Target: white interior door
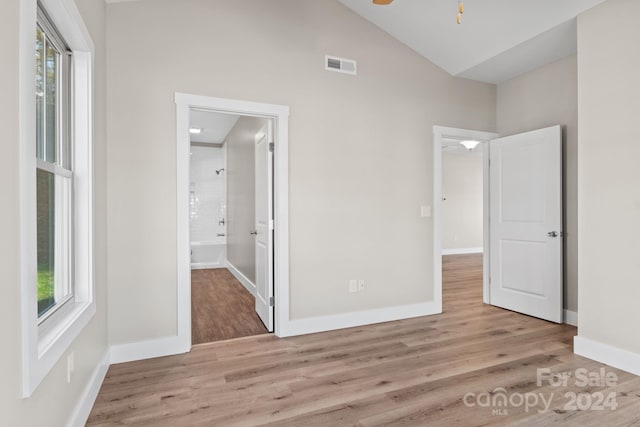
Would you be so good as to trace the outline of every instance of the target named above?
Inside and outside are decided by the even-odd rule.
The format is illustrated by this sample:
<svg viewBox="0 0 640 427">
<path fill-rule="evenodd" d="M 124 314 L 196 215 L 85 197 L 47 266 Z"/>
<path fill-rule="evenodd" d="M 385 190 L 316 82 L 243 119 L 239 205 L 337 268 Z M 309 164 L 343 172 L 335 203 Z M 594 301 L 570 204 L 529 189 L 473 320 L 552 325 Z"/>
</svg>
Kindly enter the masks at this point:
<svg viewBox="0 0 640 427">
<path fill-rule="evenodd" d="M 255 229 L 252 233 L 255 237 L 256 292 L 255 310 L 268 330 L 273 332 L 273 213 L 273 199 L 272 194 L 273 184 L 273 154 L 270 148 L 270 143 L 274 140 L 271 121 L 256 135 L 255 146 Z"/>
<path fill-rule="evenodd" d="M 490 300 L 493 305 L 559 323 L 563 322 L 563 274 L 562 191 L 562 139 L 560 126 L 547 128 L 493 140 L 490 143 L 490 196 Z"/>
</svg>

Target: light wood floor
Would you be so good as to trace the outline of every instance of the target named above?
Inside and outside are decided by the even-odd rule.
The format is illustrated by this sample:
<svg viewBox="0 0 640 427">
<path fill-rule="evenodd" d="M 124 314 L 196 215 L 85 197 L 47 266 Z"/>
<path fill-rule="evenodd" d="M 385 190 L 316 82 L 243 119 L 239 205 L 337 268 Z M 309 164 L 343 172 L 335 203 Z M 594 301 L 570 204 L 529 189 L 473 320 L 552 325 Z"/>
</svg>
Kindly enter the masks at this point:
<svg viewBox="0 0 640 427">
<path fill-rule="evenodd" d="M 192 270 L 192 344 L 197 344 L 262 334 L 266 334 L 267 330 L 255 311 L 255 298 L 244 287 L 228 270 L 222 269 Z"/>
<path fill-rule="evenodd" d="M 578 367 L 593 371 L 604 366 L 572 354 L 572 342 L 576 328 L 558 325 L 481 304 L 481 257 L 472 255 L 444 257 L 444 314 L 305 336 L 282 339 L 267 335 L 199 346 L 189 354 L 111 366 L 89 420 L 89 425 L 226 426 L 247 426 L 268 424 L 276 426 L 459 426 L 504 425 L 545 426 L 551 425 L 600 426 L 640 425 L 640 378 L 608 367 L 605 371 L 617 374 L 617 385 L 613 387 L 577 387 L 572 376 L 566 387 L 536 386 L 536 368 L 549 368 L 553 373 L 574 372 Z M 503 415 L 493 414 L 491 407 L 467 406 L 478 402 L 473 396 L 491 397 L 502 391 L 519 402 L 516 394 L 535 393 L 552 399 L 549 411 L 543 411 L 542 403 L 526 412 L 524 407 L 500 407 Z M 614 392 L 618 407 L 615 411 L 578 411 L 564 408 L 569 401 L 565 393 Z"/>
</svg>

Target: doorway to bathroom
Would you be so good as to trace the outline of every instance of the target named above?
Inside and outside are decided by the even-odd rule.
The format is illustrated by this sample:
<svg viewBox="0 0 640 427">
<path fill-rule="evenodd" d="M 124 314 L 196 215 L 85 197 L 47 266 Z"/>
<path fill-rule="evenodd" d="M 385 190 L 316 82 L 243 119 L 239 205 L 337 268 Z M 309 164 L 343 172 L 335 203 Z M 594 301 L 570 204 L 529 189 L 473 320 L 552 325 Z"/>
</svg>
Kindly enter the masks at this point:
<svg viewBox="0 0 640 427">
<path fill-rule="evenodd" d="M 177 299 L 177 335 L 174 343 L 176 352 L 188 352 L 192 345 L 192 270 L 190 216 L 190 193 L 191 137 L 197 130 L 190 132 L 192 114 L 198 111 L 239 116 L 237 126 L 243 118 L 266 119 L 268 127 L 254 135 L 255 187 L 255 224 L 253 229 L 242 231 L 253 237 L 255 252 L 255 280 L 254 309 L 267 330 L 280 337 L 296 334 L 295 322 L 290 319 L 289 214 L 289 169 L 288 146 L 289 106 L 180 93 L 176 93 L 176 198 L 177 202 L 176 223 Z M 232 154 L 228 143 L 226 152 L 224 173 L 227 189 L 225 228 L 225 246 L 227 261 L 232 251 L 232 224 L 234 216 L 232 206 Z M 227 263 L 227 269 L 233 276 L 233 271 Z M 243 281 L 234 276 L 247 289 Z"/>
<path fill-rule="evenodd" d="M 269 320 L 261 303 L 265 296 L 259 290 L 274 283 L 267 275 L 272 274 L 272 265 L 265 265 L 273 261 L 272 246 L 272 204 L 273 161 L 269 145 L 273 140 L 273 119 L 191 108 L 189 118 L 190 151 L 189 216 L 191 267 L 191 325 L 192 345 L 269 333 Z"/>
</svg>

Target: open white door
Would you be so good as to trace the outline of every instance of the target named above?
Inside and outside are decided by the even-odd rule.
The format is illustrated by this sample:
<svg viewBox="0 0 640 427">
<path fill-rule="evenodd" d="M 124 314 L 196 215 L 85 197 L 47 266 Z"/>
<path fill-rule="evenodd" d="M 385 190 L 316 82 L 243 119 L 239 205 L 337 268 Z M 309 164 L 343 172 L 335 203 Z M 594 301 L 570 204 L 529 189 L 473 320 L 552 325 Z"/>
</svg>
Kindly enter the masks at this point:
<svg viewBox="0 0 640 427">
<path fill-rule="evenodd" d="M 490 304 L 511 310 L 559 323 L 563 322 L 563 272 L 562 191 L 562 139 L 560 126 L 547 128 L 493 140 L 490 143 L 490 196 Z"/>
<path fill-rule="evenodd" d="M 267 125 L 256 135 L 255 144 L 255 229 L 252 233 L 255 237 L 256 292 L 255 310 L 270 333 L 273 331 L 273 233 L 273 197 L 272 192 L 273 184 L 273 154 L 270 148 L 270 144 L 273 140 L 272 124 L 270 120 Z"/>
</svg>

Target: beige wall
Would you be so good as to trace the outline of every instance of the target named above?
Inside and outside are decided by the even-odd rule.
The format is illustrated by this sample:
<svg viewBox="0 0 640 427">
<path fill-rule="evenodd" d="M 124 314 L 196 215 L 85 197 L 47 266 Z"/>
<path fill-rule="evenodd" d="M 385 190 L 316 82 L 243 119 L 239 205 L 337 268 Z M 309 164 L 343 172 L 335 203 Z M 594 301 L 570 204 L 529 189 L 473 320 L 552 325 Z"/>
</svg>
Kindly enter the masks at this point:
<svg viewBox="0 0 640 427">
<path fill-rule="evenodd" d="M 579 265 L 580 284 L 579 305 L 579 336 L 640 354 L 640 333 L 638 327 L 638 303 L 640 299 L 640 287 L 638 283 L 638 256 L 640 252 L 640 170 L 638 163 L 640 148 L 636 127 L 640 110 L 640 87 L 637 83 L 640 55 L 637 45 L 640 34 L 636 19 L 640 14 L 640 3 L 636 0 L 610 0 L 578 17 L 578 83 L 580 147 L 579 156 Z"/>
<path fill-rule="evenodd" d="M 176 228 L 175 123 L 174 92 L 178 92 L 287 105 L 291 108 L 289 133 L 290 247 L 290 307 L 293 319 L 432 301 L 432 219 L 420 217 L 420 205 L 432 204 L 432 128 L 434 124 L 491 131 L 495 128 L 495 86 L 454 78 L 335 1 L 297 0 L 183 0 L 151 0 L 109 4 L 108 8 L 108 111 L 110 338 L 114 344 L 176 334 Z M 358 77 L 324 71 L 323 61 L 326 53 L 358 60 Z M 359 278 L 367 280 L 367 292 L 348 294 L 348 279 Z"/>
<path fill-rule="evenodd" d="M 483 248 L 483 160 L 481 155 L 476 155 L 449 153 L 445 151 L 442 156 L 442 196 L 447 199 L 442 202 L 442 249 L 460 249 Z"/>
<path fill-rule="evenodd" d="M 3 53 L 3 64 L 0 68 L 0 115 L 2 122 L 0 129 L 0 139 L 2 146 L 2 156 L 0 156 L 0 192 L 2 196 L 4 209 L 0 209 L 0 274 L 3 284 L 0 288 L 0 335 L 3 343 L 0 370 L 0 413 L 9 415 L 9 421 L 18 422 L 23 415 L 24 410 L 19 405 L 21 356 L 20 347 L 20 286 L 19 195 L 19 116 L 19 7 L 19 0 L 8 0 L 3 3 L 0 18 L 0 49 Z"/>
<path fill-rule="evenodd" d="M 227 149 L 227 214 L 228 218 L 227 229 L 227 260 L 232 264 L 255 285 L 255 238 L 248 233 L 255 228 L 255 135 L 268 123 L 266 119 L 251 117 L 241 117 L 236 124 L 226 139 Z"/>
<path fill-rule="evenodd" d="M 94 122 L 96 233 L 96 264 L 97 314 L 63 357 L 54 367 L 29 399 L 21 399 L 21 318 L 20 281 L 19 270 L 20 244 L 18 231 L 20 222 L 19 201 L 19 97 L 18 93 L 19 71 L 19 0 L 3 0 L 0 16 L 0 48 L 3 53 L 3 64 L 0 68 L 0 105 L 2 153 L 0 157 L 0 193 L 3 199 L 3 207 L 0 211 L 0 274 L 2 281 L 0 288 L 0 338 L 3 350 L 0 368 L 0 412 L 3 426 L 59 426 L 66 425 L 95 368 L 106 352 L 107 346 L 106 274 L 105 153 L 105 8 L 103 0 L 84 0 L 77 3 L 96 45 L 95 70 L 95 111 Z M 66 354 L 72 351 L 75 355 L 76 372 L 70 384 L 66 383 Z"/>
<path fill-rule="evenodd" d="M 565 267 L 564 271 L 565 291 L 565 308 L 577 312 L 578 298 L 578 171 L 577 86 L 577 61 L 574 55 L 525 74 L 498 85 L 497 92 L 497 131 L 502 136 L 523 132 L 560 124 L 563 125 L 564 147 L 563 153 L 564 161 L 564 229 L 565 233 L 564 248 Z"/>
</svg>

